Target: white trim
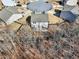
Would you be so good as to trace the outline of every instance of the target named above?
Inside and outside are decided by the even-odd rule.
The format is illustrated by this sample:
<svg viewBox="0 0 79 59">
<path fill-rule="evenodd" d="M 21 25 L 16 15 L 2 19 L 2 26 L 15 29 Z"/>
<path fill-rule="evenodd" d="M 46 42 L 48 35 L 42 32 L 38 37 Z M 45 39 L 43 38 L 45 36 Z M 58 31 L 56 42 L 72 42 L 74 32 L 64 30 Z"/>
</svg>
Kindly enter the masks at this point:
<svg viewBox="0 0 79 59">
<path fill-rule="evenodd" d="M 13 22 L 18 20 L 18 19 L 22 18 L 22 14 L 13 14 L 8 20 L 6 23 L 9 24 L 13 23 Z"/>
<path fill-rule="evenodd" d="M 47 29 L 48 27 L 48 22 L 34 22 L 36 23 L 31 22 L 31 26 L 34 32 L 35 31 L 44 31 L 42 32 L 49 30 Z"/>
</svg>

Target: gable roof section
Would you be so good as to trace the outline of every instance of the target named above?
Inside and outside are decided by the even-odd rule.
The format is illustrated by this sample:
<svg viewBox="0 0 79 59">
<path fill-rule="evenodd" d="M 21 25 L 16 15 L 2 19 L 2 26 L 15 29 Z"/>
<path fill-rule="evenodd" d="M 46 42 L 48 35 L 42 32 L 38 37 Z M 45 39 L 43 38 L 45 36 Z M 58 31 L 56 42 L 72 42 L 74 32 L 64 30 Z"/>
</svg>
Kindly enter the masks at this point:
<svg viewBox="0 0 79 59">
<path fill-rule="evenodd" d="M 5 7 L 2 11 L 0 11 L 0 19 L 2 19 L 5 22 L 9 21 L 10 18 L 15 17 L 13 15 L 17 15 L 16 17 L 17 17 L 16 19 L 19 17 L 20 18 L 21 17 L 21 14 L 18 12 L 16 7 Z M 18 15 L 17 14 L 18 14 Z M 18 16 L 18 17 L 17 17 Z M 14 19 L 15 19 L 15 18 Z M 10 20 L 11 21 L 11 20 Z M 12 21 L 13 21 L 13 20 Z"/>
<path fill-rule="evenodd" d="M 12 15 L 12 13 L 5 9 L 3 9 L 0 13 L 0 18 L 5 21 L 7 21 Z"/>
<path fill-rule="evenodd" d="M 63 11 L 68 11 L 72 10 L 75 6 L 70 6 L 65 4 L 63 8 Z"/>
<path fill-rule="evenodd" d="M 5 7 L 5 9 L 14 14 L 15 14 L 19 13 L 17 9 L 17 7 Z"/>
<path fill-rule="evenodd" d="M 79 15 L 79 6 L 78 5 L 72 9 L 71 12 L 74 14 Z"/>
<path fill-rule="evenodd" d="M 15 6 L 16 5 L 15 0 L 1 0 L 4 6 Z"/>
<path fill-rule="evenodd" d="M 73 6 L 77 5 L 78 0 L 69 0 L 65 3 L 68 5 Z"/>
<path fill-rule="evenodd" d="M 60 15 L 61 18 L 66 21 L 70 22 L 74 22 L 76 19 L 76 15 L 69 11 L 62 11 Z"/>
<path fill-rule="evenodd" d="M 31 22 L 48 22 L 48 15 L 46 14 L 32 14 L 31 17 Z"/>
</svg>

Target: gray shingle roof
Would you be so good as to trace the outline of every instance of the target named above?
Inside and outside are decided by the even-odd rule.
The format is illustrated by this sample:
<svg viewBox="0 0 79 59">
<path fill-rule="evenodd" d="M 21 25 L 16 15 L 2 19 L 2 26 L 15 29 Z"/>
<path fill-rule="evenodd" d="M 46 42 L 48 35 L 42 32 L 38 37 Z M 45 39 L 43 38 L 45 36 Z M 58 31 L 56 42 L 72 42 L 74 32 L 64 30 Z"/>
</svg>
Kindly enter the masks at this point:
<svg viewBox="0 0 79 59">
<path fill-rule="evenodd" d="M 64 5 L 63 11 L 68 11 L 72 10 L 75 6 Z"/>
<path fill-rule="evenodd" d="M 69 11 L 62 11 L 60 15 L 61 18 L 66 21 L 70 22 L 74 22 L 76 19 L 76 15 Z"/>
<path fill-rule="evenodd" d="M 13 14 L 16 14 L 20 12 L 18 12 L 16 7 L 6 7 L 1 11 L 0 12 L 0 19 L 1 19 L 6 22 Z"/>
<path fill-rule="evenodd" d="M 52 5 L 50 3 L 46 3 L 39 1 L 35 2 L 32 2 L 29 4 L 27 6 L 28 9 L 34 11 L 38 12 L 42 12 L 49 11 L 51 8 L 52 10 Z"/>
<path fill-rule="evenodd" d="M 48 15 L 46 14 L 32 14 L 31 17 L 31 22 L 48 22 Z"/>
<path fill-rule="evenodd" d="M 17 9 L 17 7 L 6 7 L 5 9 L 12 13 L 15 13 L 13 14 L 19 13 Z"/>
<path fill-rule="evenodd" d="M 73 13 L 79 15 L 79 6 L 75 6 L 71 11 Z"/>
<path fill-rule="evenodd" d="M 3 9 L 0 13 L 0 19 L 4 20 L 6 22 L 12 15 L 13 14 L 5 9 Z"/>
</svg>

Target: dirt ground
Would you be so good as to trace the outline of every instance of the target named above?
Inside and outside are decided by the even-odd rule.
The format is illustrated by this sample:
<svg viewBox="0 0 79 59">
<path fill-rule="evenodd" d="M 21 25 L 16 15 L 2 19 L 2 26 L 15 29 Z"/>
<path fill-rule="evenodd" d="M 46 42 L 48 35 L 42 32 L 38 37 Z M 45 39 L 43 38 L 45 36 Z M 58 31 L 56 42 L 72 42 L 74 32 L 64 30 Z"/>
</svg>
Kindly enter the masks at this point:
<svg viewBox="0 0 79 59">
<path fill-rule="evenodd" d="M 17 31 L 19 32 L 14 31 L 17 29 L 18 29 L 18 27 L 22 25 L 15 23 L 10 25 L 10 27 L 8 26 L 3 27 L 4 28 L 0 30 L 0 59 L 79 59 L 79 23 L 73 22 L 75 23 L 70 23 L 66 22 L 60 23 L 62 24 L 49 25 L 49 29 L 48 30 L 50 31 L 44 32 L 33 32 L 29 25 L 27 24 L 25 20 L 20 21 L 22 20 L 18 21 L 19 22 L 23 23 L 23 26 Z M 2 27 L 3 26 L 0 26 L 1 29 Z M 13 29 L 13 30 L 10 29 L 14 28 Z M 56 18 L 57 20 L 57 17 Z"/>
<path fill-rule="evenodd" d="M 38 34 L 37 34 L 38 36 L 35 35 L 33 31 L 32 32 L 30 28 L 27 24 L 23 26 L 22 27 L 16 34 L 14 31 L 13 31 L 6 28 L 5 30 L 1 30 L 0 33 L 0 59 L 79 59 L 79 47 L 78 49 L 79 43 L 79 25 L 74 23 L 73 24 L 65 23 L 67 22 L 63 23 L 59 25 L 50 25 L 51 30 L 50 31 Z"/>
</svg>

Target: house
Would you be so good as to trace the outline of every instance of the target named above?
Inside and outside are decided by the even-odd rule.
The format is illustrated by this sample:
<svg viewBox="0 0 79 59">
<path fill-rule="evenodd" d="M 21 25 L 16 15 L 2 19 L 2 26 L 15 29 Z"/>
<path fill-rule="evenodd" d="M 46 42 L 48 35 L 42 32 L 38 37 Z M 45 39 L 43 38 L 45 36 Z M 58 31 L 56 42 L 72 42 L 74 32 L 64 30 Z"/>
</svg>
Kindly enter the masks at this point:
<svg viewBox="0 0 79 59">
<path fill-rule="evenodd" d="M 28 0 L 1 0 L 4 6 L 15 6 L 19 3 L 22 4 L 26 4 L 30 1 Z"/>
<path fill-rule="evenodd" d="M 17 11 L 17 7 L 6 7 L 1 11 L 0 12 L 0 19 L 4 21 L 5 23 L 10 24 L 22 17 L 22 14 L 21 14 Z"/>
<path fill-rule="evenodd" d="M 65 4 L 62 11 L 68 11 L 72 10 L 75 6 L 72 6 Z"/>
<path fill-rule="evenodd" d="M 32 14 L 31 17 L 31 26 L 33 31 L 47 31 L 48 29 L 48 15 L 46 14 Z"/>
<path fill-rule="evenodd" d="M 76 7 L 78 0 L 67 0 L 64 6 L 63 11 L 69 11 L 73 9 L 75 7 Z"/>
<path fill-rule="evenodd" d="M 78 0 L 69 0 L 65 3 L 68 5 L 73 6 L 77 5 Z"/>
<path fill-rule="evenodd" d="M 74 14 L 79 15 L 79 6 L 77 5 L 70 11 Z"/>
<path fill-rule="evenodd" d="M 1 0 L 4 6 L 16 6 L 15 0 Z"/>
<path fill-rule="evenodd" d="M 62 11 L 60 15 L 60 19 L 61 18 L 65 21 L 69 22 L 70 23 L 75 22 L 77 17 L 76 15 L 69 11 Z"/>
</svg>

